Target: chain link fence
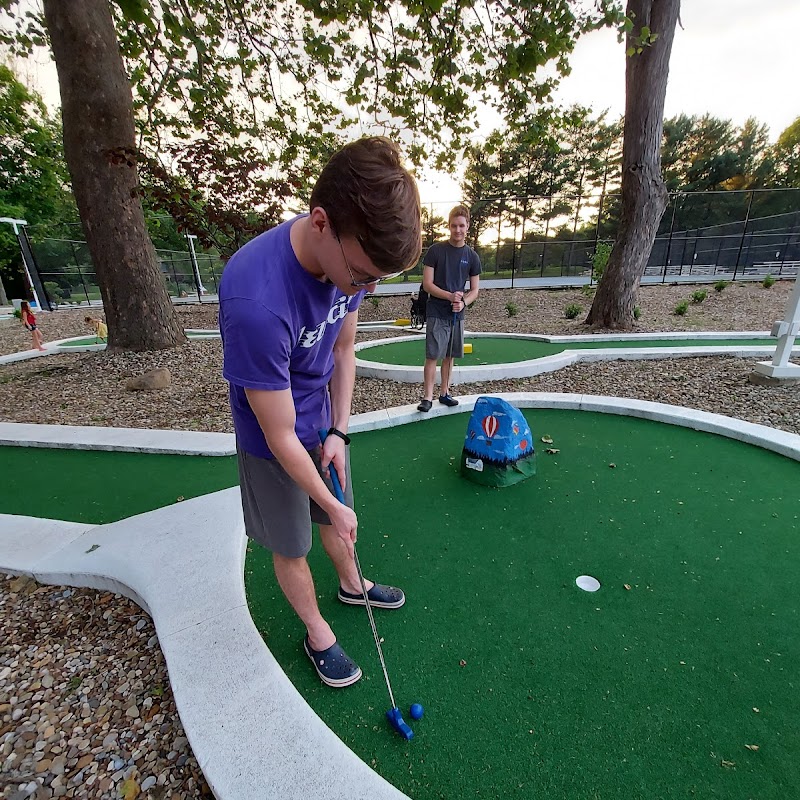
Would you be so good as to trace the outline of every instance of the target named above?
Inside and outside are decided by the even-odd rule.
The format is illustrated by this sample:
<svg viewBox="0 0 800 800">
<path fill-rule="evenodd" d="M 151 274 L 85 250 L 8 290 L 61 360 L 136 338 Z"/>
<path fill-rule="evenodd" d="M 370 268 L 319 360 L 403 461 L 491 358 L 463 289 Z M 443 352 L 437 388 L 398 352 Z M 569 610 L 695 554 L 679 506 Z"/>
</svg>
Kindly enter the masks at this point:
<svg viewBox="0 0 800 800">
<path fill-rule="evenodd" d="M 800 266 L 800 189 L 671 193 L 644 274 L 665 281 L 677 276 L 734 280 L 767 275 L 794 276 Z M 600 245 L 613 246 L 613 234 L 619 223 L 620 197 L 616 192 L 590 196 L 514 197 L 491 198 L 471 204 L 473 211 L 469 240 L 481 257 L 484 279 L 506 279 L 511 286 L 524 278 L 548 278 L 571 279 L 577 284 L 593 280 L 593 261 Z M 86 243 L 76 238 L 50 237 L 42 226 L 31 226 L 29 232 L 32 249 L 45 290 L 55 304 L 100 303 L 100 292 Z M 191 240 L 179 233 L 171 219 L 158 217 L 148 221 L 167 289 L 173 298 L 198 301 L 215 300 L 224 263 L 216 253 L 195 251 Z M 454 203 L 436 203 L 423 207 L 425 247 L 419 263 L 395 283 L 420 283 L 425 249 L 434 242 L 447 239 L 447 216 Z"/>
</svg>

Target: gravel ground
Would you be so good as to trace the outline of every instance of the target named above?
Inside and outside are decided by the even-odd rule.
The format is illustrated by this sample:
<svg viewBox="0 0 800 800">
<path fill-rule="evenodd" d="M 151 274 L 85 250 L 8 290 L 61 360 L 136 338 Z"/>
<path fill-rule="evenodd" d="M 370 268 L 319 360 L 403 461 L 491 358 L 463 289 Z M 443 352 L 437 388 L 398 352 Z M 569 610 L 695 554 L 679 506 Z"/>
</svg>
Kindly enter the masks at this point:
<svg viewBox="0 0 800 800">
<path fill-rule="evenodd" d="M 206 798 L 211 796 L 189 747 L 174 706 L 164 661 L 149 617 L 128 599 L 108 593 L 42 586 L 23 578 L 0 580 L 0 788 L 2 798 Z M 66 354 L 0 367 L 0 421 L 231 431 L 219 341 L 196 341 L 175 350 L 150 353 L 86 353 Z M 458 386 L 458 394 L 537 390 L 614 395 L 669 402 L 720 413 L 800 433 L 800 387 L 764 388 L 746 382 L 753 362 L 724 356 L 639 362 L 622 361 L 580 365 L 534 378 Z M 673 307 L 698 287 L 658 286 L 641 289 L 638 332 L 717 330 L 766 330 L 782 316 L 793 284 L 781 281 L 768 291 L 757 284 L 733 284 L 719 294 L 710 289 L 706 302 L 691 306 L 685 318 L 672 315 Z M 584 325 L 564 318 L 564 307 L 575 302 L 588 311 L 591 300 L 577 290 L 485 290 L 468 316 L 468 329 L 558 334 L 588 333 Z M 357 379 L 353 407 L 355 413 L 418 401 L 421 387 L 371 379 Z M 87 333 L 82 310 L 39 315 L 46 341 Z M 125 392 L 124 379 L 157 366 L 170 368 L 172 387 L 158 392 Z M 408 298 L 367 298 L 360 318 L 370 320 L 410 316 Z M 0 321 L 0 354 L 29 348 L 29 336 L 16 320 Z M 216 328 L 216 306 L 178 306 L 185 327 Z M 370 332 L 360 339 L 387 336 L 385 332 Z M 508 303 L 516 307 L 516 315 L 507 315 Z"/>
</svg>

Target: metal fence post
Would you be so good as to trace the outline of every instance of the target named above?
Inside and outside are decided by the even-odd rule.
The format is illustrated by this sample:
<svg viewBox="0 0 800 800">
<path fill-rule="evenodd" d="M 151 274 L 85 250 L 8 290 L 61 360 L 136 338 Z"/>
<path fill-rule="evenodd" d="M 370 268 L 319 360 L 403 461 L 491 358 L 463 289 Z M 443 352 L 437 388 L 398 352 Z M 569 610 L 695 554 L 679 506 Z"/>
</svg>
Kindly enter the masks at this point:
<svg viewBox="0 0 800 800">
<path fill-rule="evenodd" d="M 790 250 L 792 237 L 794 236 L 796 231 L 798 222 L 795 221 L 790 230 L 786 238 L 785 243 L 783 247 L 783 253 L 779 270 L 779 275 L 782 275 L 782 271 L 785 263 L 787 254 Z"/>
<path fill-rule="evenodd" d="M 518 210 L 518 197 L 514 197 L 514 229 L 512 245 L 511 277 L 511 288 L 514 288 L 517 258 L 516 259 L 517 247 L 517 230 L 519 213 Z"/>
<path fill-rule="evenodd" d="M 736 280 L 739 265 L 745 237 L 747 230 L 752 205 L 754 196 L 754 191 L 751 190 L 743 228 L 738 251 L 732 280 Z"/>
<path fill-rule="evenodd" d="M 189 252 L 194 279 L 197 294 L 198 298 L 198 302 L 202 304 L 202 292 L 205 291 L 200 277 L 199 266 L 196 256 L 193 240 L 198 237 L 195 235 L 188 234 L 185 234 L 189 247 Z"/>
<path fill-rule="evenodd" d="M 174 259 L 170 254 L 169 261 L 175 281 L 177 294 L 178 298 L 180 298 L 180 294 L 181 292 L 180 287 L 180 283 L 177 277 L 177 272 L 176 274 Z"/>
<path fill-rule="evenodd" d="M 77 253 L 75 247 L 75 243 L 71 241 L 70 243 L 73 254 L 73 257 L 75 261 L 75 265 L 79 275 L 86 299 L 88 305 L 92 305 L 88 294 L 88 290 L 82 273 L 78 259 Z"/>
<path fill-rule="evenodd" d="M 665 255 L 662 276 L 662 283 L 666 283 L 666 277 L 671 251 L 671 247 L 673 236 L 675 219 L 678 197 L 678 193 L 676 193 L 672 196 L 673 206 L 673 210 L 671 220 L 667 247 Z"/>
<path fill-rule="evenodd" d="M 501 232 L 501 226 L 503 206 L 502 200 L 501 199 L 499 206 L 497 229 L 497 237 L 495 261 L 495 275 L 499 274 L 499 268 Z"/>
</svg>

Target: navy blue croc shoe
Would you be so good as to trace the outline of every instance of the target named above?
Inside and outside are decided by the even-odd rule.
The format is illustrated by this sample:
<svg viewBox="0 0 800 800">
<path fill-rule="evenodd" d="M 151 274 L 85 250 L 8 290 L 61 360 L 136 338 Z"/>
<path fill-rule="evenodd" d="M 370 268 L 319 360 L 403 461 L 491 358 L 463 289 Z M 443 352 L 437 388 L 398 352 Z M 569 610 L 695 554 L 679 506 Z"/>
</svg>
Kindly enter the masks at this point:
<svg viewBox="0 0 800 800">
<path fill-rule="evenodd" d="M 367 592 L 371 607 L 389 609 L 393 609 L 400 608 L 405 602 L 405 596 L 403 591 L 399 588 L 375 583 L 371 589 Z M 356 605 L 365 606 L 366 604 L 362 593 L 352 594 L 345 591 L 340 586 L 338 592 L 338 598 L 340 602 L 351 605 Z"/>
<path fill-rule="evenodd" d="M 303 643 L 304 651 L 314 665 L 317 673 L 322 682 L 331 687 L 340 688 L 351 685 L 358 681 L 362 675 L 361 669 L 346 654 L 337 641 L 330 647 L 321 651 L 315 651 L 310 646 L 307 634 Z"/>
</svg>

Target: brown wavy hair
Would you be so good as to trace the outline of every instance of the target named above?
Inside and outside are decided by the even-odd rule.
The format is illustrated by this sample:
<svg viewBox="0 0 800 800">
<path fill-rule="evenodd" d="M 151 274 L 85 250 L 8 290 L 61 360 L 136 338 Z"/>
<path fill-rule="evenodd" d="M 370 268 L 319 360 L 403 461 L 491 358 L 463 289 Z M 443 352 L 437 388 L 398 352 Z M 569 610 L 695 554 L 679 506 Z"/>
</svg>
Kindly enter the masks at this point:
<svg viewBox="0 0 800 800">
<path fill-rule="evenodd" d="M 322 171 L 311 195 L 310 208 L 324 208 L 336 235 L 355 237 L 376 268 L 386 273 L 408 270 L 418 262 L 422 247 L 420 199 L 415 179 L 402 165 L 400 151 L 397 145 L 385 137 L 367 137 L 348 144 L 333 155 Z"/>
</svg>

